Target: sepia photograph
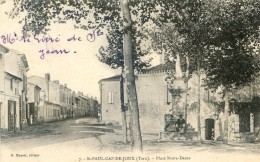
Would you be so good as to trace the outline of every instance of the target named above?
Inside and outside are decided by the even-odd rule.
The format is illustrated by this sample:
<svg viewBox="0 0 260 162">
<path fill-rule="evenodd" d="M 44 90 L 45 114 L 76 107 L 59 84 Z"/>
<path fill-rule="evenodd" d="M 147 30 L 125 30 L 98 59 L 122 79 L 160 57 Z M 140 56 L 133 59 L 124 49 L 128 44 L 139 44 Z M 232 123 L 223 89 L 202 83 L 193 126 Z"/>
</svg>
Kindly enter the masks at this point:
<svg viewBox="0 0 260 162">
<path fill-rule="evenodd" d="M 186 161 L 191 162 L 219 162 L 226 161 L 242 162 L 246 161 L 257 162 L 260 157 L 260 1 L 254 0 L 0 0 L 0 162 L 156 162 Z"/>
</svg>

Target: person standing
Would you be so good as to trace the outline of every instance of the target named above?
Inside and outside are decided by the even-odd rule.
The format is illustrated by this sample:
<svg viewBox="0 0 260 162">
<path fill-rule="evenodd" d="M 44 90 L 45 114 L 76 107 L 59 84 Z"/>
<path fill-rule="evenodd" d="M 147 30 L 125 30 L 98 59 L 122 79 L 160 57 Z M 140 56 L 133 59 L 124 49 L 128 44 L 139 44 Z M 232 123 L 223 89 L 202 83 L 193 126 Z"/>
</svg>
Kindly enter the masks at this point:
<svg viewBox="0 0 260 162">
<path fill-rule="evenodd" d="M 185 133 L 185 129 L 186 123 L 185 119 L 182 118 L 182 115 L 179 115 L 179 119 L 177 119 L 176 124 L 176 131 L 178 132 Z"/>
</svg>

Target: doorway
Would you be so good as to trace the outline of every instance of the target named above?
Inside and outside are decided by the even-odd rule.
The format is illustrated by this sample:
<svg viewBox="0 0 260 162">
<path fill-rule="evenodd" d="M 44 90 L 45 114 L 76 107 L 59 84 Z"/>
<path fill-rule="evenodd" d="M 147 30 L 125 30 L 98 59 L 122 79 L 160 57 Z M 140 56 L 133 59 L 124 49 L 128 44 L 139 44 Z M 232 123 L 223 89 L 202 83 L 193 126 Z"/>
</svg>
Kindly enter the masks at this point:
<svg viewBox="0 0 260 162">
<path fill-rule="evenodd" d="M 1 120 L 2 116 L 2 102 L 0 102 L 0 130 L 1 128 L 2 124 L 1 126 L 1 122 L 2 118 Z"/>
<path fill-rule="evenodd" d="M 30 125 L 34 124 L 35 120 L 35 105 L 36 104 L 32 103 L 27 104 L 29 105 L 29 113 L 28 120 Z"/>
<path fill-rule="evenodd" d="M 205 119 L 205 140 L 213 140 L 214 138 L 214 119 Z"/>
<path fill-rule="evenodd" d="M 14 101 L 8 100 L 8 131 L 15 131 L 16 127 L 16 102 Z"/>
</svg>

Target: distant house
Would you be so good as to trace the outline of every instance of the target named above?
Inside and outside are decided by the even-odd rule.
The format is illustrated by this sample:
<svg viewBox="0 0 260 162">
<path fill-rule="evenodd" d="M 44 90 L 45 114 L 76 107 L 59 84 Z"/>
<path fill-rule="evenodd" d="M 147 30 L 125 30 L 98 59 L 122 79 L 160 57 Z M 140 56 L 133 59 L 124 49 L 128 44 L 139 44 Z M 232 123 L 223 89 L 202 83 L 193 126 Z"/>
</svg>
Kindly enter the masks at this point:
<svg viewBox="0 0 260 162">
<path fill-rule="evenodd" d="M 197 112 L 196 114 L 198 99 L 198 79 L 196 74 L 193 74 L 188 83 L 188 87 L 185 87 L 184 81 L 180 78 L 175 80 L 174 85 L 176 89 L 180 89 L 180 93 L 172 95 L 171 91 L 168 86 L 165 79 L 170 71 L 175 70 L 175 65 L 169 62 L 168 63 L 159 65 L 150 69 L 143 73 L 139 73 L 136 77 L 136 88 L 138 100 L 141 127 L 142 133 L 158 133 L 164 131 L 166 114 L 173 114 L 175 119 L 176 120 L 180 114 L 187 116 L 187 122 L 197 131 Z M 260 116 L 260 102 L 253 101 L 252 98 L 260 95 L 259 83 L 257 82 L 252 84 L 252 86 L 237 90 L 229 94 L 229 97 L 234 99 L 230 103 L 232 113 L 229 118 L 230 122 L 229 136 L 230 140 L 245 140 L 246 136 L 255 135 L 259 136 Z M 201 118 L 201 137 L 205 140 L 216 140 L 220 135 L 220 122 L 224 121 L 223 111 L 224 107 L 221 97 L 218 93 L 214 93 L 200 86 Z M 120 85 L 120 75 L 99 80 L 102 121 L 107 122 L 117 122 L 121 124 L 122 118 L 121 119 Z M 124 104 L 127 105 L 127 96 L 125 91 L 125 95 Z M 187 112 L 185 109 L 185 104 L 187 101 Z M 253 109 L 251 105 L 255 105 Z"/>
<path fill-rule="evenodd" d="M 172 108 L 170 104 L 171 100 L 170 95 L 167 90 L 167 85 L 165 81 L 167 74 L 166 72 L 170 70 L 171 66 L 160 65 L 156 68 L 151 69 L 145 73 L 139 74 L 136 77 L 136 88 L 138 100 L 141 126 L 142 132 L 153 133 L 158 133 L 164 129 L 164 118 L 165 110 Z M 100 98 L 102 114 L 102 121 L 109 122 L 117 122 L 121 124 L 122 121 L 121 116 L 120 88 L 120 76 L 118 75 L 112 77 L 103 79 L 99 81 L 100 92 L 101 96 Z M 125 106 L 127 102 L 126 87 L 124 84 L 125 94 Z"/>
<path fill-rule="evenodd" d="M 98 113 L 99 113 L 100 106 L 98 102 L 96 97 L 91 97 L 90 100 L 90 106 L 89 104 L 90 108 L 90 112 L 89 110 L 88 115 L 94 117 L 98 117 Z"/>
<path fill-rule="evenodd" d="M 27 83 L 27 77 L 26 73 L 29 69 L 27 61 L 25 55 L 19 52 L 5 47 L 0 44 L 0 128 L 4 130 L 15 131 L 22 128 L 25 123 L 26 125 L 26 97 L 27 91 L 26 87 Z"/>
<path fill-rule="evenodd" d="M 120 77 L 119 75 L 103 79 L 99 81 L 100 93 L 101 110 L 102 121 L 109 122 L 116 122 L 121 123 L 121 111 L 120 92 Z"/>
<path fill-rule="evenodd" d="M 40 106 L 39 108 L 40 100 L 40 94 L 41 88 L 37 85 L 31 83 L 27 83 L 27 105 L 26 113 L 27 123 L 30 124 L 34 124 L 40 122 L 39 118 L 40 114 Z"/>
<path fill-rule="evenodd" d="M 87 116 L 90 110 L 90 104 L 89 97 L 83 94 L 83 92 L 78 92 L 77 99 L 78 104 L 77 105 L 77 109 L 75 111 L 75 116 L 78 117 Z"/>
<path fill-rule="evenodd" d="M 88 95 L 84 95 L 83 92 L 78 92 L 77 96 L 76 97 L 76 108 L 74 112 L 74 116 L 77 117 L 85 116 L 90 117 L 97 117 L 98 109 L 99 107 L 98 102 L 96 98 L 90 97 Z"/>
<path fill-rule="evenodd" d="M 33 124 L 36 123 L 56 121 L 66 119 L 71 117 L 75 117 L 94 116 L 94 110 L 98 108 L 95 103 L 96 99 L 90 98 L 81 92 L 77 93 L 68 88 L 66 84 L 62 85 L 58 80 L 50 80 L 50 74 L 46 73 L 44 79 L 43 77 L 35 76 L 28 77 L 28 112 L 29 118 L 31 117 L 33 118 Z M 31 119 L 27 120 L 31 122 Z"/>
<path fill-rule="evenodd" d="M 46 72 L 45 77 L 45 78 L 37 76 L 32 76 L 27 78 L 29 83 L 37 86 L 41 89 L 40 94 L 39 110 L 38 119 L 36 119 L 40 122 L 46 122 L 60 120 L 65 119 L 70 116 L 72 116 L 72 99 L 71 90 L 66 86 L 68 85 L 61 85 L 58 80 L 51 81 L 50 78 L 50 74 Z M 29 89 L 29 90 L 34 92 L 34 89 Z M 33 98 L 35 97 L 31 96 L 29 96 Z"/>
</svg>

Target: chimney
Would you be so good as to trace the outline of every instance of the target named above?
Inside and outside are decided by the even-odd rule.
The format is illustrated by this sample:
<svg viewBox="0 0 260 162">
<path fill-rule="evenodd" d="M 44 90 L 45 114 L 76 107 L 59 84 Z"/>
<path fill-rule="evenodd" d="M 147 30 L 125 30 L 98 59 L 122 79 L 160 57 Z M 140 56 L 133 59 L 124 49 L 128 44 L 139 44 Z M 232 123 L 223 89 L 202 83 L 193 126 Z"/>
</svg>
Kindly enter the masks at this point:
<svg viewBox="0 0 260 162">
<path fill-rule="evenodd" d="M 45 75 L 45 79 L 49 81 L 50 81 L 50 73 L 46 73 Z"/>
<path fill-rule="evenodd" d="M 67 88 L 67 84 L 64 84 L 65 88 Z"/>
</svg>

